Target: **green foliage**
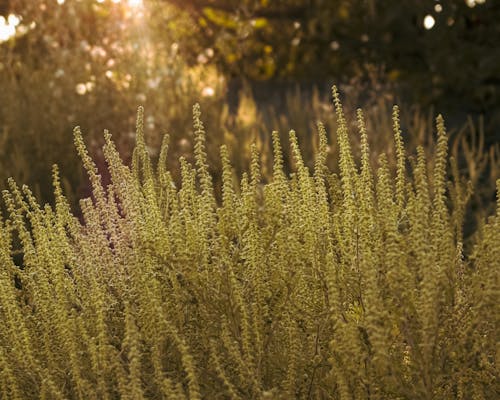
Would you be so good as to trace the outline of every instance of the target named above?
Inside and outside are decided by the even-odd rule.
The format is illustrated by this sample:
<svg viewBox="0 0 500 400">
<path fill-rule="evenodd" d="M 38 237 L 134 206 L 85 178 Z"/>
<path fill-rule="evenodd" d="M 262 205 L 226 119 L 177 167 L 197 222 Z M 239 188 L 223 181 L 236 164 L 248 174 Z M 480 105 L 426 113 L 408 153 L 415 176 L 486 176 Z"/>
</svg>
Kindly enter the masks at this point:
<svg viewBox="0 0 500 400">
<path fill-rule="evenodd" d="M 79 127 L 74 130 L 75 145 L 91 181 L 93 198 L 81 199 L 83 223 L 73 216 L 61 188 L 58 168 L 53 167 L 55 206 L 39 206 L 27 186 L 19 188 L 12 179 L 3 195 L 8 212 L 0 227 L 0 399 L 150 399 L 157 398 L 180 399 L 295 399 L 495 399 L 499 389 L 497 359 L 499 313 L 500 199 L 495 214 L 482 225 L 471 253 L 464 252 L 460 230 L 467 191 L 456 177 L 451 183 L 454 195 L 447 188 L 447 136 L 442 117 L 437 118 L 436 152 L 428 157 L 421 146 L 409 170 L 400 131 L 397 107 L 393 114 L 396 162 L 395 175 L 390 170 L 387 154 L 380 154 L 374 168 L 363 113 L 357 113 L 361 150 L 359 164 L 350 144 L 347 121 L 334 89 L 339 157 L 338 175 L 327 168 L 328 134 L 322 123 L 318 125 L 318 144 L 313 169 L 306 165 L 294 130 L 288 136 L 295 169 L 289 174 L 283 170 L 284 153 L 278 132 L 273 133 L 273 180 L 263 183 L 258 146 L 250 147 L 250 169 L 238 180 L 231 166 L 228 148 L 222 145 L 222 202 L 217 204 L 210 176 L 205 133 L 198 104 L 193 108 L 195 139 L 194 164 L 181 158 L 181 185 L 176 185 L 166 164 L 169 138 L 164 139 L 157 165 L 151 162 L 145 143 L 143 109 L 139 109 L 132 168 L 124 164 L 108 131 L 103 149 L 112 183 L 105 186 L 85 146 Z M 15 265 L 13 255 L 19 242 L 24 261 Z"/>
<path fill-rule="evenodd" d="M 256 0 L 151 0 L 152 4 L 173 5 L 178 9 L 178 17 L 188 18 L 195 29 L 177 37 L 186 56 L 193 61 L 207 47 L 215 52 L 213 60 L 225 72 L 258 80 L 276 79 L 312 81 L 331 79 L 346 81 L 354 77 L 367 77 L 374 68 L 383 81 L 399 82 L 412 102 L 423 104 L 444 103 L 452 109 L 466 105 L 471 110 L 487 112 L 500 102 L 498 78 L 500 56 L 495 44 L 500 40 L 500 31 L 497 23 L 500 13 L 499 3 L 494 0 L 473 1 L 469 0 L 408 0 L 404 2 L 397 0 L 296 0 L 278 1 Z M 435 24 L 429 30 L 424 27 L 425 16 L 431 17 Z"/>
</svg>

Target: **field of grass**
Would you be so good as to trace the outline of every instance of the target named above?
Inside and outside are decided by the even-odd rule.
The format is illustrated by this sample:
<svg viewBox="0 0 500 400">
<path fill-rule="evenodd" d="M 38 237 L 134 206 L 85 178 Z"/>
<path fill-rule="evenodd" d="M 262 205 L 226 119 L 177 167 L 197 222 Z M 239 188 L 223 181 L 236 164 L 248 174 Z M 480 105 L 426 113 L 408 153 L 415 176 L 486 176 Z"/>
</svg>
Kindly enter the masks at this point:
<svg viewBox="0 0 500 400">
<path fill-rule="evenodd" d="M 63 193 L 58 166 L 53 166 L 54 205 L 40 205 L 29 188 L 9 179 L 9 189 L 2 192 L 6 211 L 0 225 L 0 399 L 361 399 L 480 399 L 495 400 L 500 390 L 498 377 L 500 230 L 500 180 L 496 182 L 497 202 L 492 201 L 489 217 L 468 208 L 480 181 L 473 182 L 470 164 L 482 156 L 482 181 L 496 178 L 494 154 L 484 158 L 469 140 L 450 149 L 443 117 L 437 117 L 431 146 L 404 145 L 399 108 L 389 111 L 390 132 L 371 132 L 371 112 L 358 110 L 353 121 L 347 118 L 334 87 L 334 122 L 317 123 L 317 137 L 308 141 L 295 131 L 271 133 L 270 146 L 258 137 L 249 147 L 238 148 L 230 135 L 220 145 L 216 173 L 199 105 L 193 106 L 193 156 L 171 164 L 169 153 L 171 137 L 164 135 L 159 154 L 152 160 L 145 140 L 143 108 L 138 110 L 136 140 L 129 165 L 123 162 L 110 133 L 105 131 L 102 151 L 109 182 L 104 185 L 95 161 L 90 157 L 80 127 L 74 130 L 75 146 L 90 180 L 91 196 L 80 200 L 78 218 Z M 464 219 L 473 218 L 473 233 L 464 238 Z M 235 171 L 233 161 L 245 157 L 250 161 Z M 468 180 L 462 176 L 463 159 Z"/>
</svg>

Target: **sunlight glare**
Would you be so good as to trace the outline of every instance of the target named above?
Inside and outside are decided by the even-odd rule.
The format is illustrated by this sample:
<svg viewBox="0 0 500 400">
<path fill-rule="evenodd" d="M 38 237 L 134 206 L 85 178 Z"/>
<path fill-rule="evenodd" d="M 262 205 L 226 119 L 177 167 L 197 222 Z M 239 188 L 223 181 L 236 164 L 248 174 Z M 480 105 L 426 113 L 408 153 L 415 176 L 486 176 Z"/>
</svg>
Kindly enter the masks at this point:
<svg viewBox="0 0 500 400">
<path fill-rule="evenodd" d="M 144 4 L 143 0 L 110 0 L 115 4 L 124 4 L 130 7 L 131 8 L 141 8 L 145 5 Z M 105 0 L 95 0 L 99 3 L 104 3 Z"/>
<path fill-rule="evenodd" d="M 19 25 L 20 21 L 19 17 L 15 16 L 16 15 L 10 14 L 6 20 L 4 16 L 0 16 L 0 43 L 8 40 L 16 34 L 16 27 Z"/>
<path fill-rule="evenodd" d="M 20 18 L 17 16 L 13 14 L 8 15 L 7 24 L 16 27 L 20 22 Z"/>
<path fill-rule="evenodd" d="M 112 2 L 116 4 L 121 3 L 127 4 L 129 7 L 134 8 L 139 8 L 143 7 L 143 0 L 112 0 Z M 103 0 L 97 0 L 99 3 L 103 2 Z"/>
<path fill-rule="evenodd" d="M 143 6 L 143 0 L 127 0 L 129 6 L 132 7 L 139 8 Z"/>
</svg>

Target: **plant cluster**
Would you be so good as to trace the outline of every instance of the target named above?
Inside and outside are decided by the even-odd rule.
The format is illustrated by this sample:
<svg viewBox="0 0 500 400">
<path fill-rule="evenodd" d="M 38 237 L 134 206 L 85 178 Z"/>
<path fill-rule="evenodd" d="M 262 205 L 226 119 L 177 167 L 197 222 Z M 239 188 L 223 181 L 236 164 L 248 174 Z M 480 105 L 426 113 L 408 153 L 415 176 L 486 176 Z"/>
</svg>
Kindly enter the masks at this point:
<svg viewBox="0 0 500 400">
<path fill-rule="evenodd" d="M 291 128 L 296 129 L 305 163 L 312 168 L 317 144 L 313 121 L 322 120 L 330 135 L 330 147 L 327 165 L 337 173 L 336 122 L 322 97 L 309 98 L 295 93 L 276 95 L 278 83 L 265 74 L 285 77 L 306 87 L 312 76 L 323 82 L 331 76 L 351 78 L 349 98 L 364 97 L 374 88 L 377 100 L 366 116 L 368 130 L 378 132 L 370 137 L 373 154 L 390 149 L 390 113 L 382 100 L 384 87 L 401 94 L 408 88 L 405 100 L 421 99 L 435 90 L 433 97 L 460 99 L 459 109 L 467 105 L 481 105 L 479 111 L 486 112 L 486 152 L 491 143 L 498 142 L 493 115 L 498 95 L 495 85 L 498 52 L 487 50 L 497 34 L 494 21 L 499 9 L 492 0 L 471 9 L 464 2 L 440 1 L 441 13 L 434 13 L 436 27 L 422 35 L 421 18 L 434 7 L 421 1 L 405 4 L 387 0 L 382 5 L 372 1 L 301 1 L 286 2 L 215 0 L 203 1 L 148 0 L 140 7 L 131 9 L 129 1 L 65 0 L 4 0 L 0 6 L 0 17 L 18 19 L 15 35 L 0 45 L 0 186 L 4 190 L 7 177 L 13 176 L 17 182 L 29 185 L 41 202 L 52 202 L 49 165 L 60 164 L 65 193 L 73 208 L 79 198 L 89 194 L 89 188 L 73 150 L 71 128 L 78 123 L 88 135 L 87 144 L 102 174 L 107 174 L 100 151 L 103 127 L 112 128 L 119 153 L 128 161 L 133 147 L 133 113 L 137 104 L 144 105 L 149 112 L 144 125 L 150 153 L 156 158 L 162 138 L 156 132 L 169 132 L 171 139 L 169 161 L 173 171 L 178 170 L 176 163 L 181 155 L 192 162 L 191 145 L 194 133 L 187 129 L 190 117 L 186 110 L 199 100 L 206 111 L 204 121 L 210 134 L 207 144 L 209 163 L 216 187 L 220 186 L 219 146 L 226 142 L 238 174 L 250 167 L 250 142 L 255 141 L 262 155 L 263 179 L 268 180 L 272 166 L 271 129 L 279 129 L 284 146 L 284 169 L 290 171 L 286 133 Z M 263 104 L 250 93 L 243 94 L 238 109 L 225 94 L 235 80 L 260 76 L 269 91 L 265 96 L 286 103 L 281 110 Z M 401 125 L 408 134 L 406 142 L 410 153 L 424 133 L 428 155 L 434 146 L 429 134 L 432 123 L 426 115 L 401 106 Z M 485 166 L 482 149 L 478 148 L 461 164 L 471 174 L 482 175 L 477 169 Z M 488 188 L 483 198 L 492 202 L 495 176 L 480 185 Z M 452 120 L 446 113 L 451 139 L 459 124 Z M 405 53 L 406 43 L 418 44 L 413 52 Z M 487 161 L 493 171 L 498 164 L 498 150 L 495 159 Z M 389 32 L 399 32 L 386 43 L 384 37 Z M 388 154 L 389 166 L 394 166 L 394 154 Z M 456 21 L 452 27 L 445 24 L 447 17 Z M 352 99 L 357 108 L 367 103 Z M 359 154 L 359 144 L 353 143 L 354 152 Z M 458 53 L 462 67 L 456 70 Z M 454 51 L 464 45 L 467 51 Z"/>
<path fill-rule="evenodd" d="M 496 213 L 480 226 L 472 251 L 464 251 L 462 225 L 470 191 L 457 174 L 457 163 L 450 159 L 452 177 L 449 181 L 447 135 L 442 117 L 437 118 L 436 152 L 429 158 L 419 146 L 414 157 L 406 156 L 397 106 L 392 115 L 396 167 L 393 174 L 386 153 L 378 155 L 378 166 L 373 168 L 363 112 L 356 113 L 361 151 L 358 163 L 351 147 L 346 118 L 334 88 L 339 156 L 338 174 L 327 168 L 328 144 L 326 128 L 318 123 L 318 147 L 312 169 L 305 164 L 295 131 L 288 133 L 294 168 L 290 173 L 284 171 L 284 154 L 279 134 L 274 131 L 272 179 L 263 183 L 260 157 L 257 146 L 250 147 L 250 169 L 239 177 L 234 172 L 228 147 L 221 145 L 222 185 L 220 200 L 216 197 L 206 150 L 206 137 L 198 104 L 193 109 L 195 146 L 193 163 L 180 158 L 181 184 L 176 184 L 167 165 L 169 137 L 165 135 L 156 166 L 150 159 L 144 138 L 143 109 L 138 111 L 136 144 L 130 168 L 123 163 L 109 132 L 105 132 L 104 155 L 112 181 L 106 186 L 88 152 L 79 127 L 74 130 L 75 144 L 92 185 L 92 197 L 81 200 L 82 222 L 73 215 L 61 188 L 58 167 L 53 170 L 55 206 L 40 206 L 29 189 L 11 180 L 3 196 L 8 212 L 0 226 L 0 398 L 5 399 L 355 399 L 495 399 L 498 392 L 498 356 L 500 237 L 500 180 Z"/>
</svg>

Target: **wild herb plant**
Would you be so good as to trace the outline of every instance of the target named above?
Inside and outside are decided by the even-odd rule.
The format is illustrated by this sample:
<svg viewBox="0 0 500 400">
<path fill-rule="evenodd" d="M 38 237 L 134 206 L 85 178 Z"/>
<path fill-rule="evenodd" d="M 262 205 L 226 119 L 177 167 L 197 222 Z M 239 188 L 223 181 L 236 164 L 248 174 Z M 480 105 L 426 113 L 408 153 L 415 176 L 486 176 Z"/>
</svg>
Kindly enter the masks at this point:
<svg viewBox="0 0 500 400">
<path fill-rule="evenodd" d="M 481 225 L 473 251 L 464 253 L 462 233 L 463 211 L 469 192 L 460 179 L 447 182 L 448 152 L 446 131 L 442 117 L 438 117 L 436 148 L 430 163 L 422 147 L 418 147 L 415 161 L 408 164 L 396 106 L 392 116 L 397 170 L 391 174 L 386 153 L 378 156 L 378 166 L 373 169 L 363 113 L 356 113 L 362 153 L 359 162 L 353 157 L 346 119 L 335 87 L 333 93 L 338 126 L 339 174 L 333 173 L 325 166 L 328 152 L 327 131 L 318 123 L 318 148 L 313 169 L 306 167 L 295 131 L 288 133 L 295 169 L 290 175 L 283 171 L 284 157 L 279 134 L 273 131 L 273 166 L 271 182 L 263 183 L 258 146 L 251 146 L 251 168 L 239 178 L 233 171 L 228 146 L 221 146 L 222 200 L 217 202 L 206 153 L 206 137 L 199 106 L 194 105 L 195 164 L 180 159 L 181 185 L 177 186 L 167 165 L 169 137 L 165 135 L 157 165 L 151 162 L 144 138 L 142 107 L 138 111 L 136 144 L 130 168 L 121 159 L 109 132 L 105 132 L 104 152 L 112 182 L 105 186 L 87 150 L 79 127 L 74 130 L 75 144 L 92 185 L 92 197 L 80 201 L 83 223 L 73 215 L 61 188 L 58 167 L 53 168 L 55 207 L 39 205 L 30 190 L 11 181 L 3 196 L 8 213 L 0 224 L 0 392 L 1 399 L 462 399 L 495 399 L 500 389 L 498 377 L 500 230 L 500 180 L 496 213 Z M 13 251 L 22 250 L 22 262 L 14 263 Z"/>
</svg>

